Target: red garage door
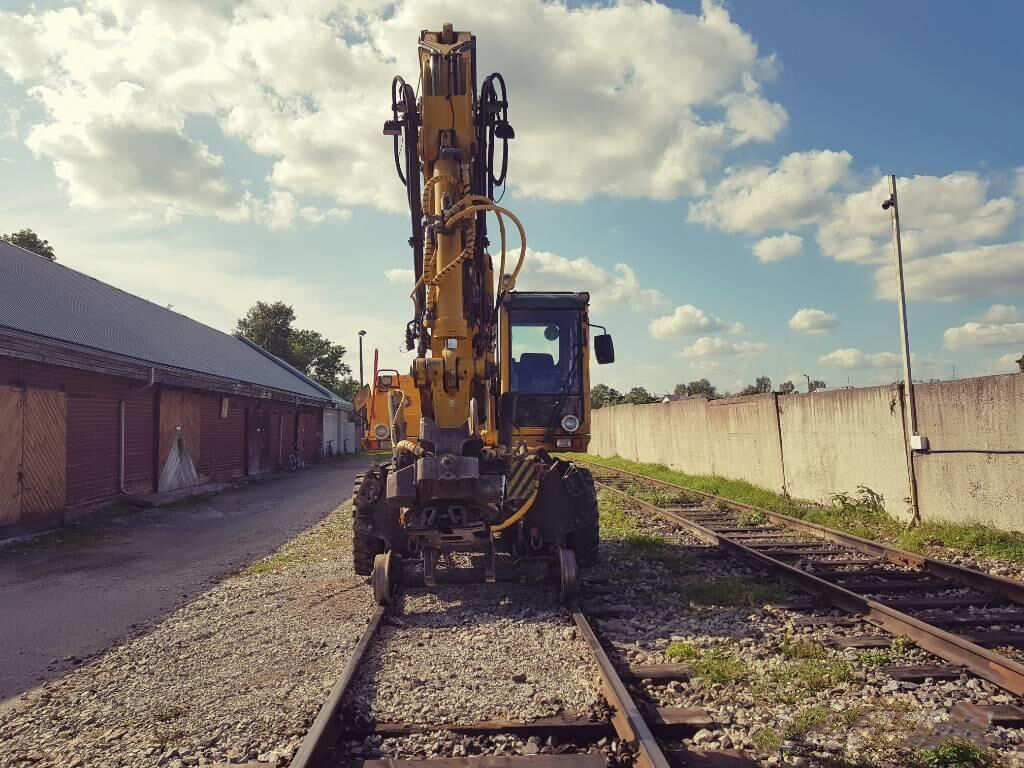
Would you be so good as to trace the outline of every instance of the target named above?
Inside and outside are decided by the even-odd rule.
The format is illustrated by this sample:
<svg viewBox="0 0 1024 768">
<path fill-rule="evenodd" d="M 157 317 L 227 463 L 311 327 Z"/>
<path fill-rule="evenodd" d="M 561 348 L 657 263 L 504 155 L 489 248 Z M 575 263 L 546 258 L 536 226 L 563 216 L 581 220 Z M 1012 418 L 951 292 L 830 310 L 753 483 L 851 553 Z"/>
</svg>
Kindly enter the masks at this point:
<svg viewBox="0 0 1024 768">
<path fill-rule="evenodd" d="M 92 504 L 112 498 L 118 494 L 120 409 L 119 400 L 114 394 L 100 390 L 86 393 L 69 392 L 67 399 L 67 499 L 69 508 Z"/>
<path fill-rule="evenodd" d="M 246 411 L 239 403 L 232 403 L 231 398 L 205 395 L 201 403 L 201 447 L 198 471 L 202 482 L 224 482 L 244 475 L 246 455 Z"/>
</svg>

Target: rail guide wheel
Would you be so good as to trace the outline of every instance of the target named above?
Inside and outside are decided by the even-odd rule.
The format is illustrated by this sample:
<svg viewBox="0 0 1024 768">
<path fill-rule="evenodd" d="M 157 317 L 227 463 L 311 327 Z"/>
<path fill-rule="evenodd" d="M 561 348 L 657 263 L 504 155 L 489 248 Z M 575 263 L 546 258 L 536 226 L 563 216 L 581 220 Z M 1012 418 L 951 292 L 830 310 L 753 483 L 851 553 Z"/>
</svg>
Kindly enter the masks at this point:
<svg viewBox="0 0 1024 768">
<path fill-rule="evenodd" d="M 565 604 L 574 601 L 577 591 L 577 581 L 578 571 L 576 558 L 573 549 L 561 548 L 558 552 L 559 584 L 559 598 L 561 603 Z"/>
<path fill-rule="evenodd" d="M 379 605 L 390 605 L 393 600 L 397 580 L 398 566 L 398 556 L 389 551 L 375 556 L 371 580 L 375 599 Z"/>
</svg>

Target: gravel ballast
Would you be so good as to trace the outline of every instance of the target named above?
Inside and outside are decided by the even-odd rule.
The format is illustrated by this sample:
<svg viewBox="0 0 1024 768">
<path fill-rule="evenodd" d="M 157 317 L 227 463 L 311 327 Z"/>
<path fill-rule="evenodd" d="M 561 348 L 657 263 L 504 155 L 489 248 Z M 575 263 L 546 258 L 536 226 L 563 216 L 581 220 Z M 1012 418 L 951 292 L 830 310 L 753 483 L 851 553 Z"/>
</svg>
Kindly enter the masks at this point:
<svg viewBox="0 0 1024 768">
<path fill-rule="evenodd" d="M 447 586 L 403 595 L 397 614 L 388 617 L 354 685 L 351 702 L 356 716 L 378 721 L 442 724 L 464 724 L 487 720 L 527 721 L 556 714 L 587 715 L 599 704 L 599 673 L 566 610 L 558 605 L 554 588 L 547 584 L 536 583 Z"/>
<path fill-rule="evenodd" d="M 271 557 L 258 562 L 157 622 L 139 628 L 119 645 L 94 658 L 70 661 L 78 666 L 64 676 L 20 696 L 0 717 L 0 766 L 58 766 L 70 768 L 203 765 L 229 761 L 283 764 L 293 755 L 303 735 L 341 671 L 375 607 L 368 587 L 351 569 L 350 507 L 347 503 Z"/>
<path fill-rule="evenodd" d="M 983 680 L 965 675 L 954 681 L 897 682 L 882 671 L 885 666 L 939 664 L 943 661 L 908 643 L 895 643 L 891 648 L 871 650 L 837 649 L 831 642 L 831 636 L 882 634 L 868 625 L 802 627 L 796 619 L 812 615 L 842 615 L 825 609 L 795 611 L 784 607 L 788 601 L 801 601 L 801 595 L 735 558 L 722 557 L 695 536 L 634 509 L 630 516 L 639 523 L 632 534 L 603 542 L 603 564 L 586 575 L 581 598 L 586 609 L 608 616 L 596 622 L 599 634 L 621 662 L 638 664 L 687 663 L 695 670 L 693 678 L 664 685 L 645 682 L 640 688 L 660 706 L 702 706 L 717 723 L 684 741 L 703 749 L 742 748 L 764 765 L 824 766 L 833 765 L 918 766 L 920 752 L 954 738 L 988 749 L 1007 766 L 1024 764 L 1024 730 L 1015 728 L 982 728 L 952 721 L 948 712 L 956 703 L 1021 704 L 1021 700 Z M 602 510 L 621 508 L 624 503 L 603 491 Z M 636 537 L 661 538 L 662 546 L 638 545 Z"/>
</svg>

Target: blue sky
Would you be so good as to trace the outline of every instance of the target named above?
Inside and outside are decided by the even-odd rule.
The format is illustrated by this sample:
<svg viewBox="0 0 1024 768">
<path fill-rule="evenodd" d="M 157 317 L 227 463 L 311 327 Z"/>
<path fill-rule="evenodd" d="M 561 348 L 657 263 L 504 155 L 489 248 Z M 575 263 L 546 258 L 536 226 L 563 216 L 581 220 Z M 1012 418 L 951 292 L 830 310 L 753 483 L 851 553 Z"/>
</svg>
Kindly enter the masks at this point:
<svg viewBox="0 0 1024 768">
<path fill-rule="evenodd" d="M 93 0 L 82 5 L 9 3 L 0 24 L 0 175 L 0 231 L 31 227 L 52 241 L 61 262 L 226 330 L 254 300 L 282 298 L 294 305 L 300 320 L 354 349 L 360 327 L 389 365 L 405 366 L 398 349 L 408 314 L 408 220 L 380 126 L 387 115 L 391 73 L 412 77 L 416 30 L 449 21 L 478 33 L 484 68 L 506 73 L 515 130 L 506 205 L 524 220 L 530 250 L 526 287 L 591 290 L 594 318 L 615 333 L 618 363 L 595 370 L 595 379 L 623 389 L 638 384 L 660 392 L 701 376 L 734 391 L 763 373 L 778 382 L 807 373 L 833 386 L 887 383 L 898 376 L 897 314 L 890 291 L 888 217 L 881 209 L 883 173 L 900 175 L 913 350 L 919 379 L 1013 371 L 1024 345 L 1024 150 L 1018 138 L 1024 106 L 1016 96 L 1024 58 L 1018 39 L 1024 8 L 1008 1 L 965 10 L 951 4 L 755 2 L 557 6 L 537 0 L 508 0 L 481 6 L 441 1 L 313 0 L 285 14 L 261 2 Z"/>
</svg>

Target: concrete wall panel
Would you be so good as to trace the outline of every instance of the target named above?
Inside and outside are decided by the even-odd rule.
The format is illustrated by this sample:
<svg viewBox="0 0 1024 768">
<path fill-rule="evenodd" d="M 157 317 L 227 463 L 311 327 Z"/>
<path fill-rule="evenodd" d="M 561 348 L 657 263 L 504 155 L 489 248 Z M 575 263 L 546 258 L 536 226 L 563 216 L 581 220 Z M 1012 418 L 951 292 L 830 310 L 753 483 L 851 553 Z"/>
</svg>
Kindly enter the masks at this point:
<svg viewBox="0 0 1024 768">
<path fill-rule="evenodd" d="M 783 491 L 782 457 L 780 451 L 780 440 L 773 394 L 711 401 L 706 405 L 707 438 L 712 450 L 713 473 L 725 477 L 744 480 L 778 492 Z"/>
<path fill-rule="evenodd" d="M 909 491 L 899 388 L 881 387 L 816 392 L 811 394 L 780 396 L 779 405 L 787 488 L 791 496 L 825 502 L 836 492 L 853 492 L 861 484 L 883 495 L 886 508 L 891 514 L 907 515 Z"/>
<path fill-rule="evenodd" d="M 928 437 L 931 450 L 977 450 L 1024 451 L 1024 375 L 1010 374 L 915 385 L 919 433 Z"/>
<path fill-rule="evenodd" d="M 915 470 L 918 482 L 919 498 L 923 519 L 936 518 L 959 522 L 980 522 L 1011 530 L 1024 530 L 1024 454 L 950 453 L 915 455 Z"/>
<path fill-rule="evenodd" d="M 931 452 L 914 455 L 922 516 L 961 521 L 980 521 L 1015 529 L 1024 529 L 1024 375 L 1012 374 L 916 385 L 918 432 L 928 438 Z"/>
</svg>

